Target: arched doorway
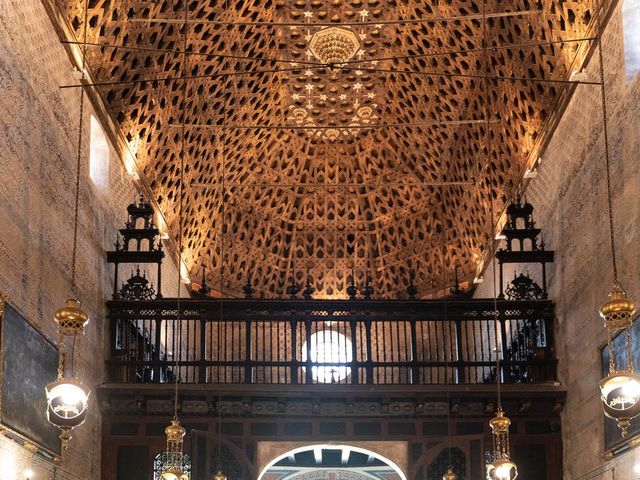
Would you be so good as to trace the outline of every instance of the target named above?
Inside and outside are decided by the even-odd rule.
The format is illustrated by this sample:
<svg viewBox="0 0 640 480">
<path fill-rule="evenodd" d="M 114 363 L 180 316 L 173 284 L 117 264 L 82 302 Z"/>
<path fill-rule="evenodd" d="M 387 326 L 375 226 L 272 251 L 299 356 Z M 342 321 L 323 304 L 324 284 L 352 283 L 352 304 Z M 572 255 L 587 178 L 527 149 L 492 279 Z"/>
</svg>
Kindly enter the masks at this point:
<svg viewBox="0 0 640 480">
<path fill-rule="evenodd" d="M 396 463 L 380 454 L 364 448 L 352 445 L 342 445 L 320 444 L 299 447 L 278 455 L 266 464 L 258 476 L 258 480 L 407 480 L 406 475 Z"/>
</svg>

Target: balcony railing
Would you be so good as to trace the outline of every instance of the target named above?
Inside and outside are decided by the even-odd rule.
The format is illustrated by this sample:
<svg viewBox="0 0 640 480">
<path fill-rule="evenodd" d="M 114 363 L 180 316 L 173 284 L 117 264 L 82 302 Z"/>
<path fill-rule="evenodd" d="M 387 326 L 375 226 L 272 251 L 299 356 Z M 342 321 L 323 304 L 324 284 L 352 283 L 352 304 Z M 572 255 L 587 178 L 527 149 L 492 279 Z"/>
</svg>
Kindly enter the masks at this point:
<svg viewBox="0 0 640 480">
<path fill-rule="evenodd" d="M 179 319 L 176 298 L 148 301 L 114 301 L 107 303 L 112 330 L 112 354 L 109 363 L 111 382 L 138 383 L 169 383 L 177 379 L 183 383 L 239 383 L 262 384 L 338 383 L 359 384 L 473 384 L 494 381 L 498 373 L 505 383 L 541 382 L 556 380 L 556 361 L 553 351 L 553 304 L 549 301 L 497 301 L 497 313 L 492 299 L 435 301 L 291 300 L 182 300 Z M 502 354 L 500 373 L 496 371 L 496 353 Z"/>
</svg>

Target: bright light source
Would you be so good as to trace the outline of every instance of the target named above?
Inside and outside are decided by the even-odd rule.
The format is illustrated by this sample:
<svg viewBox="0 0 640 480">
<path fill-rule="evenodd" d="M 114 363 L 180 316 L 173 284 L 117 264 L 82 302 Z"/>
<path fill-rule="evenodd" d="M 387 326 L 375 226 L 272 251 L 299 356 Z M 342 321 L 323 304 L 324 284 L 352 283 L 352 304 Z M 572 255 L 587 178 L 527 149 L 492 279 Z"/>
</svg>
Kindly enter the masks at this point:
<svg viewBox="0 0 640 480">
<path fill-rule="evenodd" d="M 307 362 L 307 350 L 310 349 L 310 359 L 312 363 L 319 363 L 324 365 L 312 367 L 312 376 L 315 381 L 319 383 L 333 383 L 345 379 L 351 372 L 351 368 L 347 364 L 353 361 L 352 342 L 344 335 L 334 330 L 325 329 L 313 333 L 310 338 L 310 347 L 305 343 L 302 350 L 302 361 Z"/>
<path fill-rule="evenodd" d="M 503 466 L 496 469 L 496 475 L 497 479 L 502 480 L 509 480 L 510 478 L 510 471 L 507 467 Z"/>
<path fill-rule="evenodd" d="M 26 468 L 22 473 L 22 474 L 24 478 L 29 480 L 33 479 L 34 475 L 34 471 L 30 468 Z"/>
<path fill-rule="evenodd" d="M 634 464 L 633 469 L 634 473 L 640 475 L 640 462 Z"/>
<path fill-rule="evenodd" d="M 74 379 L 61 379 L 51 384 L 47 385 L 47 396 L 50 413 L 62 419 L 68 420 L 80 417 L 83 422 L 87 406 L 88 398 L 88 390 Z"/>
</svg>

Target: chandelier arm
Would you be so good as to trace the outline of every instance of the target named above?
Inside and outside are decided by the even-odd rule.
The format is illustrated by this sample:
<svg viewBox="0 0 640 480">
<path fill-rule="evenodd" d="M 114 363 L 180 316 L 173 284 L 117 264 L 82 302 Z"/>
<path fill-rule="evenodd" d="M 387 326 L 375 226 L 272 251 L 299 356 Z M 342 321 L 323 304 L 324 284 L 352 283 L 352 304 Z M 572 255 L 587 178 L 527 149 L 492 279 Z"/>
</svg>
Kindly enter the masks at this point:
<svg viewBox="0 0 640 480">
<path fill-rule="evenodd" d="M 618 276 L 616 252 L 615 234 L 614 229 L 614 220 L 612 194 L 610 156 L 608 130 L 608 119 L 607 110 L 603 54 L 602 43 L 602 39 L 604 28 L 604 24 L 600 30 L 598 38 L 598 53 L 599 63 L 600 83 L 603 125 L 605 156 L 606 175 L 607 197 L 610 243 L 611 251 L 614 282 L 618 283 Z"/>
</svg>

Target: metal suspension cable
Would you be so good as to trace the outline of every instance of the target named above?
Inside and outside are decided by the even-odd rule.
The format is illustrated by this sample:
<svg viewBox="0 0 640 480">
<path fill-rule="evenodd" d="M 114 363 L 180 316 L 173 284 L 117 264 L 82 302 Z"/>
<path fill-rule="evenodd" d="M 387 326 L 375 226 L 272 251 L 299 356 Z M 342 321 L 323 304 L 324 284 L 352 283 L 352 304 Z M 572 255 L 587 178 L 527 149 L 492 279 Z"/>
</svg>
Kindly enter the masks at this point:
<svg viewBox="0 0 640 480">
<path fill-rule="evenodd" d="M 178 228 L 179 242 L 178 246 L 177 305 L 177 326 L 180 333 L 177 337 L 177 342 L 181 342 L 181 299 L 183 252 L 184 190 L 184 176 L 186 149 L 186 113 L 187 91 L 187 81 L 184 79 L 182 91 L 182 115 L 180 170 L 179 207 L 178 205 L 179 214 Z M 178 362 L 179 358 L 177 344 L 174 347 L 174 362 L 175 366 L 174 385 L 174 418 L 177 419 L 178 415 L 178 386 L 179 372 Z M 183 57 L 183 76 L 186 76 L 187 68 L 187 59 L 186 52 L 187 48 L 188 26 L 188 11 L 187 4 L 188 0 L 184 0 L 185 9 L 184 16 L 183 49 L 185 53 Z M 174 338 L 176 338 L 176 328 L 174 328 Z"/>
<path fill-rule="evenodd" d="M 219 331 L 218 341 L 219 349 L 222 344 L 221 332 L 223 323 L 224 281 L 224 270 L 225 256 L 224 241 L 225 219 L 225 182 L 226 172 L 225 168 L 226 164 L 225 154 L 226 140 L 226 132 L 221 132 L 222 142 L 220 150 L 221 154 L 221 165 L 220 169 L 221 177 L 220 181 L 221 189 L 220 193 L 221 211 L 220 234 L 220 308 Z M 217 452 L 218 472 L 222 471 L 221 447 L 222 441 L 221 435 L 222 405 L 222 382 L 219 377 L 218 406 L 217 439 Z M 223 108 L 223 124 L 227 123 L 227 107 Z M 223 84 L 223 96 L 226 89 L 227 83 L 226 78 Z M 225 13 L 228 9 L 229 5 L 228 0 L 225 0 Z M 228 103 L 224 99 L 223 104 Z M 224 350 L 226 353 L 226 349 L 221 349 L 220 351 Z M 226 366 L 225 368 L 225 378 L 226 376 Z"/>
<path fill-rule="evenodd" d="M 104 48 L 156 53 L 169 53 L 179 55 L 186 54 L 190 56 L 198 56 L 208 58 L 213 58 L 237 60 L 241 60 L 251 62 L 278 63 L 299 65 L 326 66 L 320 62 L 314 61 L 275 59 L 267 57 L 258 57 L 243 55 L 238 55 L 190 51 L 186 52 L 176 49 L 122 45 L 106 43 L 89 42 L 85 45 L 92 47 Z M 65 40 L 61 40 L 61 44 L 80 44 L 80 42 Z"/>
<path fill-rule="evenodd" d="M 472 20 L 478 20 L 483 17 L 478 14 L 472 14 L 468 15 L 445 16 L 425 18 L 381 20 L 363 21 L 331 22 L 316 22 L 312 23 L 304 22 L 245 21 L 228 21 L 197 19 L 191 21 L 192 24 L 233 27 L 235 26 L 242 27 L 250 26 L 261 27 L 312 27 L 316 28 L 329 27 L 379 26 L 390 25 L 418 25 L 442 22 Z M 495 12 L 487 15 L 491 18 L 498 18 L 535 15 L 542 15 L 555 16 L 557 15 L 549 12 L 544 12 L 540 9 L 525 10 L 508 12 Z M 180 19 L 164 18 L 128 18 L 127 21 L 134 23 L 158 23 L 171 24 L 180 23 Z"/>
<path fill-rule="evenodd" d="M 83 41 L 81 55 L 81 78 L 80 99 L 80 105 L 76 162 L 75 194 L 74 201 L 74 221 L 71 274 L 71 286 L 72 294 L 76 295 L 76 269 L 77 255 L 78 233 L 79 207 L 80 185 L 80 177 L 84 128 L 84 86 L 86 78 L 86 58 L 88 30 L 88 0 L 84 1 L 84 10 Z"/>
<path fill-rule="evenodd" d="M 481 47 L 465 49 L 449 50 L 420 54 L 412 54 L 364 59 L 348 60 L 340 65 L 354 66 L 374 62 L 406 60 L 444 56 L 464 55 L 489 50 L 493 51 L 545 46 L 598 40 L 598 36 L 569 39 L 563 39 L 547 41 L 496 45 L 489 47 Z M 327 65 L 317 61 L 276 59 L 267 57 L 260 57 L 191 51 L 186 53 L 191 56 L 198 56 L 206 58 L 216 58 L 240 60 L 250 62 L 277 63 L 296 65 L 300 70 L 306 65 L 326 68 Z M 183 54 L 182 50 L 110 44 L 110 43 L 87 42 L 86 46 L 107 49 L 120 49 L 125 50 L 158 53 L 169 53 L 179 55 Z M 67 40 L 61 40 L 62 44 L 80 45 L 84 42 Z"/>
<path fill-rule="evenodd" d="M 248 76 L 297 71 L 301 69 L 299 67 L 289 68 L 224 72 L 209 74 L 175 77 L 164 77 L 90 83 L 86 84 L 80 84 L 60 85 L 60 89 L 87 87 L 97 87 L 126 85 L 183 80 L 212 79 L 244 75 Z M 389 69 L 377 68 L 365 68 L 357 67 L 341 67 L 342 71 L 358 70 L 362 72 L 410 75 L 433 77 L 458 78 L 483 79 L 484 75 L 446 72 L 428 72 L 416 70 Z M 536 83 L 569 84 L 600 85 L 599 82 L 576 80 L 551 79 L 528 77 L 505 76 L 491 75 L 490 79 L 503 81 L 514 82 L 518 81 Z M 308 69 L 325 69 L 332 66 L 327 64 L 323 65 L 304 67 Z"/>
<path fill-rule="evenodd" d="M 607 110 L 603 54 L 602 43 L 603 25 L 599 31 L 598 40 L 598 47 L 599 67 L 601 98 L 603 121 L 603 128 L 605 155 L 606 178 L 607 198 L 610 244 L 612 258 L 612 262 L 614 282 L 618 282 L 618 274 L 616 253 L 616 249 L 612 198 L 613 198 L 611 181 L 609 141 L 608 134 L 608 119 Z"/>
<path fill-rule="evenodd" d="M 492 135 L 488 122 L 485 126 L 485 147 L 487 163 L 487 179 L 489 190 L 490 212 L 490 229 L 488 239 L 488 254 L 491 255 L 494 249 L 493 246 L 495 231 L 495 220 L 492 171 L 493 141 Z M 491 258 L 492 270 L 492 278 L 495 341 L 496 365 L 497 405 L 498 411 L 502 410 L 501 397 L 501 382 L 500 359 L 501 352 L 499 336 L 499 324 L 497 302 L 496 273 L 495 259 Z M 484 103 L 485 113 L 485 119 L 490 111 L 490 94 L 488 85 L 490 65 L 489 61 L 488 50 L 485 49 L 485 53 L 483 62 L 485 77 L 483 84 L 484 94 L 485 99 Z M 483 47 L 487 48 L 489 43 L 488 34 L 489 36 L 486 10 L 486 0 L 482 1 L 482 23 Z"/>
<path fill-rule="evenodd" d="M 444 353 L 445 357 L 445 373 L 446 395 L 447 414 L 448 458 L 448 466 L 452 469 L 452 456 L 451 452 L 452 446 L 451 423 L 451 416 L 450 393 L 451 386 L 449 373 L 450 369 L 449 364 L 449 357 L 451 353 L 451 330 L 448 321 L 448 299 L 445 256 L 446 258 L 446 224 L 443 217 L 441 240 L 441 254 L 442 282 L 444 295 L 443 310 L 443 318 L 445 327 L 448 335 L 445 337 L 445 345 L 449 345 L 449 356 L 446 350 L 446 348 Z M 440 175 L 440 183 L 443 184 L 444 180 L 444 162 L 441 162 Z M 442 196 L 442 206 L 441 215 L 444 210 L 445 198 L 444 193 Z M 446 341 L 447 336 L 450 339 Z"/>
</svg>

